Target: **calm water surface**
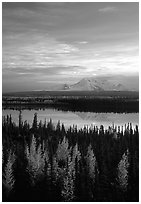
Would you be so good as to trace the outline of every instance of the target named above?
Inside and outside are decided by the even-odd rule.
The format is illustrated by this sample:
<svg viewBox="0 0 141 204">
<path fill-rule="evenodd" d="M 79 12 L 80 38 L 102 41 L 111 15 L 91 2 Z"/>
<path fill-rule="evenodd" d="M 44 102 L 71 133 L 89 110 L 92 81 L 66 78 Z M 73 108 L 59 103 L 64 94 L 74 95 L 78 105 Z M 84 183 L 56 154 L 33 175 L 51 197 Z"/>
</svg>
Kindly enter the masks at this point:
<svg viewBox="0 0 141 204">
<path fill-rule="evenodd" d="M 113 123 L 116 125 L 123 125 L 126 123 L 131 122 L 133 125 L 134 126 L 139 124 L 139 113 L 102 113 L 84 112 L 80 112 L 62 111 L 54 109 L 34 110 L 30 110 L 24 109 L 26 110 L 22 110 L 22 115 L 23 121 L 27 120 L 30 124 L 32 123 L 34 115 L 34 113 L 37 113 L 38 115 L 38 121 L 42 120 L 42 121 L 46 120 L 49 121 L 50 117 L 55 125 L 59 119 L 61 123 L 64 123 L 65 127 L 69 127 L 71 124 L 71 126 L 74 124 L 78 126 L 78 128 L 84 127 L 84 125 L 88 125 L 89 126 L 93 124 L 94 125 L 100 126 L 101 124 L 105 126 L 106 127 L 113 124 Z M 4 109 L 2 113 L 4 117 L 5 116 L 11 114 L 14 122 L 18 123 L 19 110 Z"/>
</svg>

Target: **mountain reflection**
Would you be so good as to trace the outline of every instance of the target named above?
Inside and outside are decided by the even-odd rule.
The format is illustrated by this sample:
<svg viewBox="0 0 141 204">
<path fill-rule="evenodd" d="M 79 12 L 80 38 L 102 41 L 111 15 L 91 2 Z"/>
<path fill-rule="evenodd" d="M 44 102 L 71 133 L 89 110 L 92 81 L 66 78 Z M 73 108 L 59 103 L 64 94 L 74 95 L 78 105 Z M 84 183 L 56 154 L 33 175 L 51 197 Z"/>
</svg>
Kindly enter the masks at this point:
<svg viewBox="0 0 141 204">
<path fill-rule="evenodd" d="M 94 124 L 98 126 L 99 126 L 102 124 L 106 127 L 111 126 L 113 123 L 120 126 L 125 124 L 126 123 L 131 122 L 133 126 L 139 123 L 139 114 L 137 113 L 105 113 L 85 112 L 81 112 L 63 111 L 55 109 L 47 109 L 43 110 L 38 110 L 36 111 L 38 115 L 38 121 L 42 120 L 43 121 L 47 120 L 48 121 L 51 117 L 53 121 L 56 125 L 59 120 L 63 123 L 64 123 L 65 127 L 73 126 L 73 124 L 77 124 L 78 128 L 81 128 L 85 126 L 83 125 L 89 125 Z M 27 120 L 32 125 L 33 117 L 35 110 L 28 110 L 24 109 L 26 110 L 22 110 L 22 114 L 23 120 Z M 18 110 L 14 110 L 7 109 L 3 110 L 3 116 L 5 116 L 10 113 L 11 114 L 14 121 L 14 122 L 18 124 L 19 111 Z"/>
<path fill-rule="evenodd" d="M 109 118 L 109 114 L 107 113 L 99 113 L 85 112 L 75 112 L 76 116 L 77 115 L 82 119 L 86 121 L 88 121 L 86 120 L 90 121 L 88 120 L 96 122 L 101 122 L 102 123 L 104 121 L 110 121 Z"/>
</svg>

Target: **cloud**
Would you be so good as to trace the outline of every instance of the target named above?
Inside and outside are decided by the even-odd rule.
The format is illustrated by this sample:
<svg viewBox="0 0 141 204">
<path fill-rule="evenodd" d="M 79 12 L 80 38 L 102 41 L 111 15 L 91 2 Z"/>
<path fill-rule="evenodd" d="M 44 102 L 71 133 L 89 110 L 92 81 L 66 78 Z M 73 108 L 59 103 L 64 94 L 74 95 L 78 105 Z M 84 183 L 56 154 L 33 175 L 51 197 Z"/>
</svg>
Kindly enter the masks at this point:
<svg viewBox="0 0 141 204">
<path fill-rule="evenodd" d="M 18 49 L 13 49 L 13 46 L 10 48 L 5 47 L 3 50 L 3 75 L 8 74 L 12 74 L 20 77 L 28 75 L 29 76 L 36 77 L 45 78 L 53 76 L 55 78 L 60 76 L 60 80 L 65 76 L 75 77 L 76 76 L 83 76 L 95 74 L 100 75 L 100 74 L 119 73 L 127 72 L 128 73 L 132 73 L 138 70 L 138 46 L 132 45 L 123 44 L 104 46 L 100 47 L 96 47 L 92 44 L 84 48 L 78 45 L 78 47 L 70 44 L 60 42 L 48 36 L 40 40 L 43 42 L 37 42 L 30 40 L 30 43 L 27 39 L 27 44 L 18 46 L 19 44 L 15 47 Z M 99 70 L 102 66 L 104 69 Z"/>
<path fill-rule="evenodd" d="M 117 8 L 115 7 L 106 7 L 99 9 L 99 12 L 103 13 L 107 13 L 117 11 Z"/>
<path fill-rule="evenodd" d="M 46 4 L 40 3 L 36 4 L 22 3 L 4 3 L 3 12 L 3 45 L 2 52 L 3 58 L 2 62 L 3 68 L 3 83 L 9 82 L 14 83 L 18 86 L 21 81 L 25 82 L 30 81 L 33 83 L 38 81 L 49 82 L 54 81 L 58 83 L 63 81 L 66 82 L 73 78 L 81 78 L 87 76 L 115 73 L 121 73 L 125 72 L 129 74 L 137 71 L 139 66 L 138 61 L 138 10 L 131 5 L 120 4 L 106 3 L 88 3 L 84 4 L 64 3 L 54 3 Z M 119 15 L 114 15 L 114 19 L 109 17 L 108 13 L 116 12 L 117 10 Z M 131 9 L 133 15 L 129 15 Z"/>
<path fill-rule="evenodd" d="M 85 41 L 81 41 L 77 43 L 81 44 L 87 44 L 89 42 Z"/>
<path fill-rule="evenodd" d="M 75 54 L 80 50 L 75 46 L 68 43 L 62 42 L 61 42 L 52 37 L 50 37 L 47 33 L 46 35 L 38 33 L 37 32 L 35 36 L 32 32 L 28 35 L 25 34 L 21 35 L 16 35 L 15 39 L 7 39 L 4 41 L 3 52 L 3 69 L 9 69 L 11 68 L 16 70 L 15 68 L 21 70 L 21 68 L 32 70 L 36 69 L 38 67 L 40 70 L 54 67 L 55 66 L 65 66 L 67 65 L 62 62 L 67 59 L 72 55 Z"/>
</svg>

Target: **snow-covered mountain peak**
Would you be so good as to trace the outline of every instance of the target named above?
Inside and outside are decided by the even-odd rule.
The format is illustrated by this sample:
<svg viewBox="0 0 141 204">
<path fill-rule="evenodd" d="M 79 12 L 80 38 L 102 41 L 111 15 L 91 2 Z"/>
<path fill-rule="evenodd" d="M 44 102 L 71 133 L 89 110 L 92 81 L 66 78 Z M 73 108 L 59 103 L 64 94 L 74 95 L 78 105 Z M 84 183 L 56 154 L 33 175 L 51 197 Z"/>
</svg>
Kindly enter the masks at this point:
<svg viewBox="0 0 141 204">
<path fill-rule="evenodd" d="M 124 91 L 128 89 L 120 83 L 117 82 L 119 81 L 108 79 L 92 77 L 88 77 L 90 78 L 84 78 L 78 82 L 74 84 L 69 86 L 67 85 L 65 89 L 65 90 L 76 91 Z"/>
</svg>

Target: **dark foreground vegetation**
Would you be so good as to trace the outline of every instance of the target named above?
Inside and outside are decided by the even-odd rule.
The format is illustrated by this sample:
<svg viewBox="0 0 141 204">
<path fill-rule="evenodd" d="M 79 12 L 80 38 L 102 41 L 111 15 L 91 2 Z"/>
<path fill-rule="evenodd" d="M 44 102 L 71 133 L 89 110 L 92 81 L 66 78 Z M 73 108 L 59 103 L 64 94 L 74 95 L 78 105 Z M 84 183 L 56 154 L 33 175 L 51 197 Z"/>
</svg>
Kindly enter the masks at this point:
<svg viewBox="0 0 141 204">
<path fill-rule="evenodd" d="M 69 99 L 71 98 L 67 98 L 65 99 L 60 99 L 59 101 L 60 103 L 64 103 L 66 105 L 63 107 L 64 111 L 67 107 L 70 111 L 74 111 L 72 110 L 83 112 L 81 111 L 92 112 L 110 112 L 123 113 L 123 112 L 127 113 L 134 112 L 138 112 L 139 110 L 139 104 L 138 100 L 121 98 L 93 98 L 77 98 Z"/>
<path fill-rule="evenodd" d="M 64 125 L 59 122 L 55 127 L 51 120 L 48 122 L 37 122 L 37 114 L 34 115 L 33 124 L 30 126 L 26 121 L 22 122 L 22 116 L 20 113 L 19 118 L 19 125 L 16 125 L 12 120 L 12 116 L 3 117 L 2 123 L 3 163 L 2 170 L 3 168 L 3 186 L 2 190 L 3 194 L 3 201 L 46 201 L 91 201 L 95 202 L 104 201 L 139 201 L 139 138 L 138 125 L 134 129 L 130 123 L 124 127 L 111 126 L 106 131 L 102 125 L 99 128 L 95 126 L 85 127 L 82 129 L 77 129 L 77 126 L 70 127 L 69 129 L 65 129 Z"/>
</svg>

